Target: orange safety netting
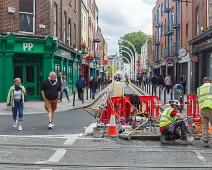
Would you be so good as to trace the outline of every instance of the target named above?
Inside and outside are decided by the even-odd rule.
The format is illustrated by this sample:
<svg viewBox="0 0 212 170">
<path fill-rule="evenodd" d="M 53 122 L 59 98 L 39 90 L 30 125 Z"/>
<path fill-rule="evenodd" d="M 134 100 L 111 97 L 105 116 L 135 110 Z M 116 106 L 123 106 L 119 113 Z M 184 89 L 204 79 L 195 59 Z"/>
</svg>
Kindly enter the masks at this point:
<svg viewBox="0 0 212 170">
<path fill-rule="evenodd" d="M 191 125 L 196 127 L 196 134 L 202 134 L 202 123 L 200 122 L 196 122 Z M 212 127 L 210 126 L 208 130 L 208 133 L 212 134 Z"/>
</svg>

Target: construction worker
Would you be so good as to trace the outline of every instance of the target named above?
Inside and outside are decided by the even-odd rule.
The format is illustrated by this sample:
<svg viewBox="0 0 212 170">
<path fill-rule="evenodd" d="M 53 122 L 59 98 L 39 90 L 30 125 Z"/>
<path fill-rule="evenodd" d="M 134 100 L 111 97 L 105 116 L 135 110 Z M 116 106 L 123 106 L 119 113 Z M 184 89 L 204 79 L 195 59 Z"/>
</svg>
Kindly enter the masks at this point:
<svg viewBox="0 0 212 170">
<path fill-rule="evenodd" d="M 202 123 L 202 138 L 204 145 L 204 147 L 209 147 L 209 143 L 208 132 L 209 120 L 211 124 L 212 122 L 212 91 L 211 78 L 207 77 L 206 76 L 203 80 L 203 82 L 204 84 L 197 89 L 198 105 L 199 103 L 200 111 L 200 115 Z"/>
<path fill-rule="evenodd" d="M 171 103 L 170 107 L 165 109 L 161 115 L 160 122 L 160 130 L 161 134 L 160 139 L 163 144 L 167 144 L 167 140 L 173 140 L 180 139 L 184 142 L 188 142 L 186 134 L 187 130 L 186 124 L 184 121 L 184 117 L 178 113 L 178 110 L 180 106 L 180 102 L 177 100 L 172 100 Z M 179 134 L 177 130 L 179 127 L 181 131 L 181 135 Z"/>
</svg>

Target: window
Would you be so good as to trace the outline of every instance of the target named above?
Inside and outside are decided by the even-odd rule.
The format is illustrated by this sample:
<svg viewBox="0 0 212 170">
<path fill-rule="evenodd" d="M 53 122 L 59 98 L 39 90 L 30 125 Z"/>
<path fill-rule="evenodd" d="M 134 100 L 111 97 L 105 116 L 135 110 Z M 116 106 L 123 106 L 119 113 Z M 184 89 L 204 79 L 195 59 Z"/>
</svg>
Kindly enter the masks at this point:
<svg viewBox="0 0 212 170">
<path fill-rule="evenodd" d="M 89 17 L 89 28 L 91 28 L 91 17 Z"/>
<path fill-rule="evenodd" d="M 86 31 L 86 18 L 84 16 L 84 26 L 83 27 L 85 33 Z"/>
<path fill-rule="evenodd" d="M 69 20 L 69 24 L 68 28 L 69 32 L 69 45 L 72 46 L 72 23 L 70 18 Z"/>
<path fill-rule="evenodd" d="M 188 22 L 186 25 L 186 37 L 188 37 Z"/>
<path fill-rule="evenodd" d="M 163 16 L 163 2 L 161 5 L 161 16 Z"/>
<path fill-rule="evenodd" d="M 197 36 L 200 32 L 199 19 L 199 7 L 200 6 L 196 7 L 196 34 Z"/>
<path fill-rule="evenodd" d="M 35 31 L 35 0 L 22 0 L 18 1 L 20 2 L 20 31 L 34 33 Z"/>
<path fill-rule="evenodd" d="M 75 12 L 76 11 L 77 5 L 77 0 L 75 0 L 74 7 Z"/>
<path fill-rule="evenodd" d="M 67 15 L 65 11 L 64 13 L 64 16 L 63 27 L 64 25 L 63 29 L 64 27 L 63 34 L 63 42 L 66 43 L 68 42 L 66 42 L 67 40 Z"/>
<path fill-rule="evenodd" d="M 160 31 L 161 31 L 160 35 L 163 36 L 163 28 L 161 28 Z M 163 24 L 164 23 L 160 24 L 163 25 Z"/>
<path fill-rule="evenodd" d="M 161 57 L 163 57 L 163 49 L 164 47 L 162 42 L 161 47 Z"/>
<path fill-rule="evenodd" d="M 74 45 L 73 45 L 75 49 L 76 47 L 76 32 L 77 34 L 76 28 L 76 24 L 74 24 Z"/>
<path fill-rule="evenodd" d="M 57 10 L 57 5 L 58 4 L 54 3 L 54 37 L 57 37 L 58 34 L 57 29 L 57 12 L 58 8 Z"/>
<path fill-rule="evenodd" d="M 190 1 L 186 1 L 186 8 L 188 6 L 189 2 Z"/>
</svg>

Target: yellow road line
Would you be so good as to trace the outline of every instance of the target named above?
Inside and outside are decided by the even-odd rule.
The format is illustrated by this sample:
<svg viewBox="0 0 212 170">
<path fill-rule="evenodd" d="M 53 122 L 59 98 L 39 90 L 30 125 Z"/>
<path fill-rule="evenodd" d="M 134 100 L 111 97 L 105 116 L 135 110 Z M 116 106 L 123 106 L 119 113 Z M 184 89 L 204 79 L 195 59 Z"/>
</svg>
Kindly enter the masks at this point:
<svg viewBox="0 0 212 170">
<path fill-rule="evenodd" d="M 138 95 L 141 96 L 143 95 L 134 87 L 130 84 L 131 89 Z"/>
</svg>

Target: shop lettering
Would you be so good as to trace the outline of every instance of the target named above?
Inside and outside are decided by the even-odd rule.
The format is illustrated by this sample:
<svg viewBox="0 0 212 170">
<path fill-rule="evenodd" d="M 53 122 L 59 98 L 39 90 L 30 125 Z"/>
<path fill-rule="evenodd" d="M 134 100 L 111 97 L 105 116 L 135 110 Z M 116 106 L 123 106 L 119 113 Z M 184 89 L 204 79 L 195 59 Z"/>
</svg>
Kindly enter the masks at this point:
<svg viewBox="0 0 212 170">
<path fill-rule="evenodd" d="M 23 43 L 23 50 L 25 51 L 29 50 L 27 51 L 32 51 L 30 50 L 34 49 L 34 45 L 31 43 Z"/>
<path fill-rule="evenodd" d="M 212 43 L 212 38 L 209 39 L 200 43 L 194 46 L 197 48 L 199 48 L 207 45 Z"/>
</svg>

